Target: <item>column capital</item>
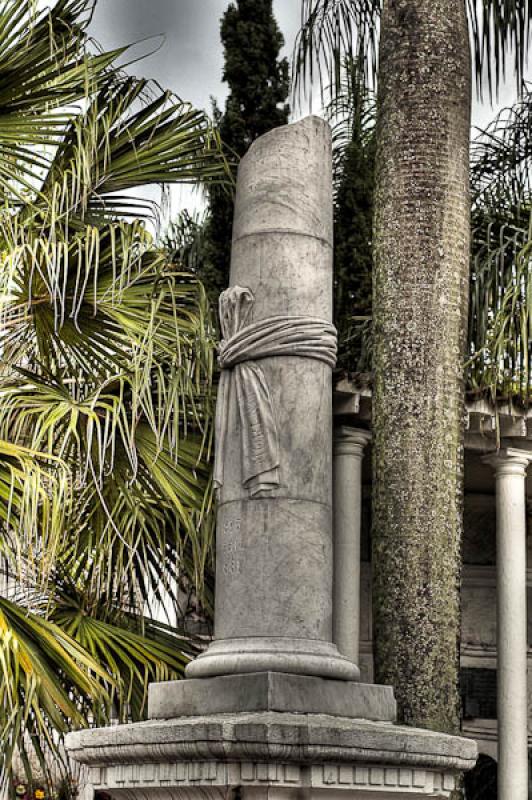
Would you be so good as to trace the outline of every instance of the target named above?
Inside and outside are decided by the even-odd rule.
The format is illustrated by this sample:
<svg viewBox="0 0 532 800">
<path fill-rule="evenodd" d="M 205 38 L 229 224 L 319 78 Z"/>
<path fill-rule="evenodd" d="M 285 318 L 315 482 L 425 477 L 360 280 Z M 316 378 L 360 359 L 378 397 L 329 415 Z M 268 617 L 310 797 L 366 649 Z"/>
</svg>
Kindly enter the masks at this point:
<svg viewBox="0 0 532 800">
<path fill-rule="evenodd" d="M 371 440 L 371 432 L 364 429 L 352 427 L 347 425 L 342 425 L 335 427 L 334 432 L 333 447 L 334 455 L 351 455 L 362 458 L 366 444 Z"/>
<path fill-rule="evenodd" d="M 500 475 L 513 475 L 521 477 L 526 477 L 527 468 L 532 459 L 532 452 L 525 451 L 515 448 L 502 448 L 482 457 L 481 461 L 493 467 L 496 477 Z"/>
</svg>

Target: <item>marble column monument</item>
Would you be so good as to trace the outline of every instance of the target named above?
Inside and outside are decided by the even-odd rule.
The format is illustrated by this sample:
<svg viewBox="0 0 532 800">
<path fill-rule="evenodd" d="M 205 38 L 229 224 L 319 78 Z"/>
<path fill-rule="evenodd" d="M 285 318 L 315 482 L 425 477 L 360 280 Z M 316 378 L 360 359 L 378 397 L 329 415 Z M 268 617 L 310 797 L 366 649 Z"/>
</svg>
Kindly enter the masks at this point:
<svg viewBox="0 0 532 800">
<path fill-rule="evenodd" d="M 186 670 L 189 677 L 272 671 L 358 680 L 358 667 L 339 653 L 332 643 L 332 368 L 335 362 L 336 342 L 332 319 L 332 193 L 330 143 L 322 125 L 310 120 L 298 128 L 282 127 L 258 139 L 240 165 L 234 217 L 230 289 L 222 295 L 220 314 L 225 337 L 234 332 L 236 317 L 241 327 L 257 326 L 257 342 L 249 363 L 258 374 L 268 407 L 260 419 L 260 393 L 252 388 L 247 399 L 243 390 L 255 375 L 226 371 L 229 399 L 223 408 L 227 436 L 219 424 L 216 479 L 219 485 L 217 521 L 215 643 Z"/>
<path fill-rule="evenodd" d="M 219 302 L 224 339 L 220 348 L 221 379 L 217 408 L 215 477 L 218 493 L 215 639 L 208 649 L 188 666 L 186 680 L 151 685 L 147 722 L 73 733 L 66 739 L 70 756 L 89 767 L 88 800 L 98 788 L 117 798 L 136 800 L 274 799 L 283 800 L 340 796 L 361 800 L 376 798 L 450 798 L 463 771 L 475 765 L 476 743 L 462 738 L 395 725 L 395 703 L 391 687 L 361 684 L 353 651 L 342 654 L 333 643 L 332 377 L 337 341 L 332 322 L 332 203 L 331 130 L 320 118 L 312 117 L 277 129 L 256 140 L 241 163 L 238 174 L 230 286 Z"/>
</svg>

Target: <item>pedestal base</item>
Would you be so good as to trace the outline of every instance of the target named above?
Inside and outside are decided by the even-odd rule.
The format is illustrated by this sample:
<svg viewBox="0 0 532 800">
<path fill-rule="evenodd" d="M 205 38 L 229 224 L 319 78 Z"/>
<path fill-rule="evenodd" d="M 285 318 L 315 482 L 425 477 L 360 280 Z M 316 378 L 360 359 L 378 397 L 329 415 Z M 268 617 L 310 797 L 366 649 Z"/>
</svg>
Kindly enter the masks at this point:
<svg viewBox="0 0 532 800">
<path fill-rule="evenodd" d="M 371 722 L 324 715 L 265 712 L 215 715 L 164 720 L 72 733 L 67 738 L 67 747 L 71 756 L 89 767 L 89 783 L 85 800 L 93 796 L 95 790 L 105 791 L 113 798 L 137 800 L 225 800 L 229 798 L 295 800 L 336 797 L 357 800 L 376 800 L 376 796 L 407 800 L 415 798 L 450 798 L 461 772 L 474 766 L 477 754 L 476 744 L 472 740 L 379 722 Z"/>
<path fill-rule="evenodd" d="M 148 718 L 153 719 L 164 719 L 195 715 L 206 715 L 222 713 L 263 712 L 269 711 L 324 714 L 354 718 L 392 722 L 396 720 L 396 704 L 392 687 L 274 672 L 263 672 L 210 678 L 184 680 L 150 684 L 149 691 Z"/>
</svg>

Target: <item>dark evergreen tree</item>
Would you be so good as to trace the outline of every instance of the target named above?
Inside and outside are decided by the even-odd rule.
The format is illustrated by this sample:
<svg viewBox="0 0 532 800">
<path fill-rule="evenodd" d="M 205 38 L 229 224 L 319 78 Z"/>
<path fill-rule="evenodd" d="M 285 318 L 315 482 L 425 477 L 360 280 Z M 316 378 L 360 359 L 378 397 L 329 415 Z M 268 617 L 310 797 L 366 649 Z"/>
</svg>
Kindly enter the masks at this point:
<svg viewBox="0 0 532 800">
<path fill-rule="evenodd" d="M 229 5 L 221 20 L 221 35 L 225 62 L 223 79 L 230 86 L 224 114 L 215 108 L 215 115 L 228 160 L 233 164 L 235 177 L 237 163 L 253 141 L 267 131 L 288 122 L 289 107 L 286 102 L 289 90 L 289 71 L 287 58 L 279 58 L 284 39 L 273 14 L 272 0 L 239 0 Z M 228 285 L 234 200 L 234 193 L 225 186 L 217 185 L 209 189 L 210 218 L 207 227 L 205 275 L 201 276 L 214 299 Z"/>
</svg>

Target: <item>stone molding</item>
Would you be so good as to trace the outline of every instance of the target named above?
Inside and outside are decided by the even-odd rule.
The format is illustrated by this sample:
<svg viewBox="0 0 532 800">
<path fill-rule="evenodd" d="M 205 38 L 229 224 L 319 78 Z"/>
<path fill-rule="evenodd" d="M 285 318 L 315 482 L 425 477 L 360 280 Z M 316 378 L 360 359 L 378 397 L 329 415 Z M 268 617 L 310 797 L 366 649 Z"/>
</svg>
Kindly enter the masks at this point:
<svg viewBox="0 0 532 800">
<path fill-rule="evenodd" d="M 532 458 L 532 453 L 527 452 L 516 448 L 503 448 L 499 450 L 482 457 L 482 462 L 493 467 L 496 477 L 507 475 L 514 475 L 520 477 L 526 477 L 527 468 Z"/>
<path fill-rule="evenodd" d="M 334 456 L 350 455 L 362 459 L 366 445 L 371 441 L 371 433 L 367 430 L 346 425 L 341 425 L 334 429 L 333 446 L 333 450 Z"/>
<path fill-rule="evenodd" d="M 184 761 L 177 763 L 141 763 L 91 768 L 89 776 L 91 789 L 108 791 L 113 797 L 139 798 L 189 800 L 191 789 L 201 788 L 201 797 L 227 798 L 230 787 L 237 787 L 241 790 L 250 787 L 282 788 L 286 790 L 317 789 L 348 791 L 356 790 L 358 799 L 361 792 L 407 796 L 448 798 L 457 785 L 457 772 L 452 770 L 433 770 L 410 767 L 386 767 L 370 764 L 350 765 L 330 763 L 307 766 L 296 764 L 246 761 L 240 762 L 202 761 L 204 762 Z"/>
<path fill-rule="evenodd" d="M 67 749 L 74 759 L 91 767 L 118 764 L 130 764 L 171 761 L 275 761 L 285 763 L 351 763 L 368 762 L 396 767 L 462 770 L 470 769 L 476 761 L 477 750 L 475 742 L 454 736 L 381 722 L 372 722 L 325 715 L 266 712 L 259 713 L 223 714 L 206 717 L 188 717 L 81 731 L 69 734 L 67 738 Z"/>
<path fill-rule="evenodd" d="M 339 652 L 333 641 L 276 636 L 250 636 L 250 637 L 214 639 L 203 653 L 187 665 L 186 672 L 187 679 L 196 678 L 203 680 L 235 674 L 275 672 L 300 674 L 306 676 L 346 681 L 358 681 L 360 677 L 359 667 Z"/>
</svg>

